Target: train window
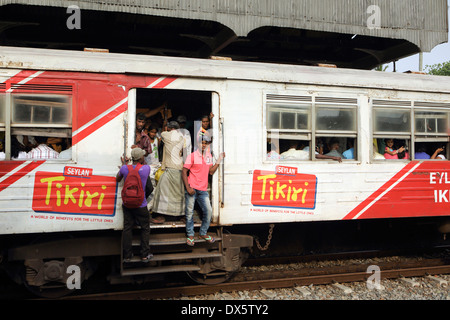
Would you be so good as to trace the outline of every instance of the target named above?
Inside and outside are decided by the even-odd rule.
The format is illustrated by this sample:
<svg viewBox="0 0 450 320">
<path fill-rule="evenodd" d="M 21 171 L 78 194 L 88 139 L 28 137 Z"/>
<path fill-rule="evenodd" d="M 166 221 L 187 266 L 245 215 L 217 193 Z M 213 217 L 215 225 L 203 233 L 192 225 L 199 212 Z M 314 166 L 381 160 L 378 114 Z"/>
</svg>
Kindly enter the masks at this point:
<svg viewBox="0 0 450 320">
<path fill-rule="evenodd" d="M 326 159 L 340 158 L 344 160 L 355 160 L 357 157 L 356 147 L 357 133 L 357 99 L 353 98 L 325 97 L 319 96 L 315 98 L 315 108 L 316 128 L 315 132 L 316 140 L 314 158 L 319 159 Z"/>
<path fill-rule="evenodd" d="M 415 111 L 415 130 L 416 134 L 447 134 L 448 129 L 449 113 L 440 111 Z"/>
<path fill-rule="evenodd" d="M 48 125 L 71 125 L 70 114 L 70 102 L 68 97 L 64 96 L 44 96 L 24 95 L 12 96 L 12 125 L 17 124 Z"/>
<path fill-rule="evenodd" d="M 381 154 L 386 159 L 429 159 L 440 154 L 439 158 L 446 157 L 446 155 L 449 139 L 448 135 L 449 123 L 450 104 L 441 103 L 410 101 L 380 100 L 372 100 L 373 112 L 373 133 L 374 141 L 373 150 L 374 152 L 373 159 L 378 159 Z"/>
<path fill-rule="evenodd" d="M 357 133 L 357 99 L 315 96 L 301 96 L 267 95 L 266 111 L 267 141 L 267 160 L 299 160 L 322 159 L 336 159 L 335 154 L 342 159 L 355 159 L 355 152 Z M 341 154 L 348 149 L 347 158 Z M 324 155 L 330 153 L 329 157 Z M 314 149 L 314 153 L 309 150 Z"/>
<path fill-rule="evenodd" d="M 428 102 L 414 101 L 414 120 L 415 128 L 414 137 L 415 145 L 414 159 L 448 159 L 449 136 L 448 135 L 450 116 L 450 103 Z"/>
<path fill-rule="evenodd" d="M 5 145 L 6 159 L 18 160 L 27 159 L 36 159 L 36 154 L 46 154 L 45 158 L 70 160 L 72 158 L 71 153 L 67 157 L 66 152 L 59 158 L 60 152 L 70 148 L 70 141 L 72 134 L 71 112 L 72 106 L 71 97 L 66 95 L 24 94 L 16 94 L 12 93 L 9 99 L 3 99 L 3 103 L 0 106 L 0 111 L 4 110 L 2 119 L 0 117 L 0 131 L 2 130 L 1 123 L 10 124 L 8 129 L 3 130 L 5 134 L 11 136 L 10 143 Z M 44 144 L 51 149 L 47 152 L 34 153 L 30 151 L 40 144 Z M 11 111 L 8 115 L 5 111 L 8 107 Z"/>
<path fill-rule="evenodd" d="M 403 109 L 381 108 L 374 108 L 374 118 L 373 116 L 374 124 L 374 132 L 392 132 L 409 133 L 411 130 L 410 109 Z"/>
<path fill-rule="evenodd" d="M 411 160 L 410 147 L 410 139 L 406 137 L 397 136 L 393 138 L 392 136 L 386 136 L 382 138 L 375 138 L 373 145 L 373 159 L 403 160 Z"/>
<path fill-rule="evenodd" d="M 372 159 L 405 160 L 411 159 L 412 120 L 412 101 L 390 100 L 372 100 L 372 109 L 373 143 L 373 148 Z"/>
<path fill-rule="evenodd" d="M 305 105 L 301 104 L 295 105 L 282 105 L 277 104 L 273 105 L 268 105 L 268 129 L 280 129 L 284 130 L 286 129 L 303 130 L 310 130 L 310 124 L 309 117 L 311 105 Z"/>
<path fill-rule="evenodd" d="M 323 106 L 319 105 L 316 110 L 316 130 L 330 130 L 347 131 L 356 132 L 356 108 L 345 108 L 341 107 L 333 108 L 327 106 Z"/>
<path fill-rule="evenodd" d="M 303 149 L 310 145 L 311 133 L 311 120 L 312 96 L 281 96 L 269 95 L 273 101 L 267 103 L 266 108 L 267 119 L 266 120 L 268 144 L 267 145 L 267 160 L 309 160 L 310 156 L 309 152 Z"/>
</svg>

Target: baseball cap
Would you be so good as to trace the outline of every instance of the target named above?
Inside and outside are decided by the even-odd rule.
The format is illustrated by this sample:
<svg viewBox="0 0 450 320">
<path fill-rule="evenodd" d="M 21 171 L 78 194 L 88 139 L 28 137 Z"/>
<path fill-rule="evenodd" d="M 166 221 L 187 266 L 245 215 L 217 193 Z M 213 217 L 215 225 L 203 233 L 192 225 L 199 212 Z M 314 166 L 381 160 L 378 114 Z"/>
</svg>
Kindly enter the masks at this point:
<svg viewBox="0 0 450 320">
<path fill-rule="evenodd" d="M 145 155 L 145 151 L 140 148 L 133 148 L 131 152 L 131 157 L 133 161 L 137 161 L 137 160 L 141 159 L 141 157 Z"/>
<path fill-rule="evenodd" d="M 168 121 L 167 127 L 170 128 L 179 129 L 180 127 L 177 121 L 170 121 L 169 123 Z"/>
</svg>

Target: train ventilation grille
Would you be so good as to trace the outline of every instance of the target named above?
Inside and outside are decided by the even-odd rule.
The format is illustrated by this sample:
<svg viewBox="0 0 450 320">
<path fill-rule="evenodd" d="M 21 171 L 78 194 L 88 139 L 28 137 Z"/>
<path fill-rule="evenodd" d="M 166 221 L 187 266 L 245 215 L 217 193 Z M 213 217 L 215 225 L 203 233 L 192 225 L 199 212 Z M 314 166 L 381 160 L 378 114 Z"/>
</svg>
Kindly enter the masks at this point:
<svg viewBox="0 0 450 320">
<path fill-rule="evenodd" d="M 425 102 L 415 101 L 414 104 L 415 107 L 431 107 L 446 108 L 450 108 L 450 103 L 432 102 Z"/>
<path fill-rule="evenodd" d="M 281 95 L 271 94 L 267 94 L 266 99 L 267 97 L 267 101 L 275 101 L 298 102 L 307 102 L 311 103 L 312 101 L 312 96 L 305 96 L 285 95 Z"/>
<path fill-rule="evenodd" d="M 410 107 L 411 105 L 411 101 L 395 100 L 383 100 L 373 99 L 372 101 L 372 105 L 375 106 L 397 106 Z"/>
<path fill-rule="evenodd" d="M 55 85 L 33 84 L 27 84 L 11 83 L 11 89 L 17 90 L 42 91 L 60 92 L 71 93 L 73 89 L 71 85 Z"/>
<path fill-rule="evenodd" d="M 318 103 L 335 104 L 356 105 L 357 103 L 357 99 L 355 98 L 350 98 L 330 97 L 326 97 L 319 96 L 315 97 L 315 102 Z"/>
</svg>

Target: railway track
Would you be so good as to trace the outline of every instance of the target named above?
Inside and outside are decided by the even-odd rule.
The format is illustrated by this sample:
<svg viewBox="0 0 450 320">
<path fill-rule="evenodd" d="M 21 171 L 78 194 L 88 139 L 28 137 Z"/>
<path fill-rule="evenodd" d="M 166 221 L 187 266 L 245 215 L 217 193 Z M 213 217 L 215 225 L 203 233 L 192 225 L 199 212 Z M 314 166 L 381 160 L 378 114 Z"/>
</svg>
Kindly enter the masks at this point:
<svg viewBox="0 0 450 320">
<path fill-rule="evenodd" d="M 198 285 L 178 286 L 146 290 L 95 294 L 64 297 L 63 300 L 145 300 L 178 298 L 227 292 L 287 288 L 293 288 L 312 285 L 323 285 L 337 283 L 356 282 L 367 281 L 373 274 L 373 261 L 368 263 L 344 265 L 334 265 L 326 267 L 303 267 L 297 270 L 285 270 L 282 265 L 271 265 L 271 271 L 243 272 L 237 273 L 229 282 L 213 285 Z M 392 279 L 444 274 L 450 274 L 450 261 L 448 257 L 415 261 L 405 261 L 381 262 L 376 264 L 380 279 Z"/>
</svg>

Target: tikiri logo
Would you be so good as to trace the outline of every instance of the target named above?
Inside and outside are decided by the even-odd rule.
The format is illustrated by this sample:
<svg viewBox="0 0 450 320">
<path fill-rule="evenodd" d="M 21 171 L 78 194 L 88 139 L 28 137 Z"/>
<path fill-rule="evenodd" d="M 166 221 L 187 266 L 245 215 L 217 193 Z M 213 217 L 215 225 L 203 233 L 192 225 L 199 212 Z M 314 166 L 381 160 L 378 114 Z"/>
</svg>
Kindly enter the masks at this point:
<svg viewBox="0 0 450 320">
<path fill-rule="evenodd" d="M 298 174 L 296 168 L 289 167 L 277 166 L 276 172 L 256 170 L 253 173 L 253 180 L 251 202 L 253 205 L 264 206 L 270 206 L 296 208 L 303 209 L 314 209 L 315 207 L 317 179 L 315 175 L 307 174 Z"/>
<path fill-rule="evenodd" d="M 36 172 L 34 187 L 33 202 L 32 208 L 34 211 L 62 213 L 113 216 L 115 212 L 116 188 L 116 181 L 114 177 L 100 176 L 92 175 L 92 169 L 70 167 L 66 167 L 63 174 L 51 172 Z"/>
</svg>

